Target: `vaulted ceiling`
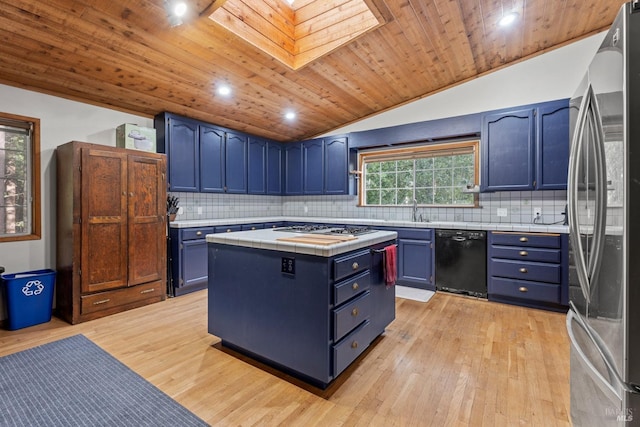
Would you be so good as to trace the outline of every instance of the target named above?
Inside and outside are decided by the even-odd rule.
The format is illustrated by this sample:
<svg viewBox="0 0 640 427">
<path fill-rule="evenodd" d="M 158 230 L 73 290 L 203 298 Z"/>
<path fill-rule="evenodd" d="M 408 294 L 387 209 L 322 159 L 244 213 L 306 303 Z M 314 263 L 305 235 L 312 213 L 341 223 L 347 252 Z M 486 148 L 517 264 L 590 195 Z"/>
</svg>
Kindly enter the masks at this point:
<svg viewBox="0 0 640 427">
<path fill-rule="evenodd" d="M 15 86 L 146 116 L 168 111 L 277 140 L 298 140 L 324 133 L 369 116 L 409 102 L 603 30 L 610 25 L 624 0 L 363 0 L 379 24 L 364 30 L 358 25 L 335 26 L 343 19 L 355 19 L 349 12 L 354 0 L 299 0 L 289 12 L 285 0 L 187 0 L 189 11 L 180 26 L 170 27 L 162 0 L 0 0 L 0 83 Z M 323 50 L 317 59 L 294 67 L 257 46 L 245 34 L 234 32 L 219 23 L 221 13 L 238 23 L 256 18 L 254 13 L 267 11 L 267 19 L 247 31 L 269 39 L 273 31 L 309 21 L 306 32 L 315 31 L 314 47 Z M 496 21 L 509 10 L 519 14 L 513 27 L 500 28 Z M 217 95 L 216 88 L 225 83 L 233 90 L 230 96 Z M 296 111 L 295 121 L 282 118 L 285 110 Z M 343 44 L 330 44 L 338 30 Z"/>
</svg>

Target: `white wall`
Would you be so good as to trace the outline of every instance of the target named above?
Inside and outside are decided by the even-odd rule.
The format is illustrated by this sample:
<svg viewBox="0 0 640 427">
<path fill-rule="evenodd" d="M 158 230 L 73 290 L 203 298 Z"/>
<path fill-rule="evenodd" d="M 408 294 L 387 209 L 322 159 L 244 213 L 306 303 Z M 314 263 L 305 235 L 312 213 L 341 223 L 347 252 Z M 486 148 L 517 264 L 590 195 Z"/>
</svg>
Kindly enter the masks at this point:
<svg viewBox="0 0 640 427">
<path fill-rule="evenodd" d="M 555 99 L 570 97 L 578 81 L 605 34 L 600 34 L 523 62 L 423 99 L 336 130 L 332 134 L 379 128 L 414 122 L 430 120 Z M 148 127 L 154 127 L 152 119 L 137 116 L 8 86 L 0 85 L 0 111 L 8 113 L 40 118 L 41 122 L 42 222 L 42 240 L 0 244 L 0 265 L 5 267 L 7 272 L 15 272 L 46 268 L 55 268 L 55 202 L 56 192 L 54 151 L 57 146 L 72 140 L 76 140 L 107 145 L 115 145 L 115 128 L 122 123 L 134 123 Z M 0 319 L 5 318 L 3 303 L 0 299 Z"/>
<path fill-rule="evenodd" d="M 7 273 L 47 268 L 55 269 L 56 264 L 55 247 L 56 167 L 54 153 L 57 146 L 73 140 L 82 141 L 115 146 L 115 128 L 122 123 L 134 123 L 147 127 L 153 127 L 153 120 L 104 108 L 98 107 L 8 86 L 0 85 L 0 111 L 7 113 L 37 118 L 41 120 L 41 200 L 42 238 L 38 240 L 0 243 L 0 266 L 5 267 Z M 0 319 L 6 318 L 5 307 L 0 299 Z"/>
<path fill-rule="evenodd" d="M 431 120 L 487 111 L 521 105 L 571 97 L 603 39 L 606 33 L 603 32 L 561 48 L 557 49 L 427 97 L 335 130 L 328 134 L 339 134 Z"/>
</svg>

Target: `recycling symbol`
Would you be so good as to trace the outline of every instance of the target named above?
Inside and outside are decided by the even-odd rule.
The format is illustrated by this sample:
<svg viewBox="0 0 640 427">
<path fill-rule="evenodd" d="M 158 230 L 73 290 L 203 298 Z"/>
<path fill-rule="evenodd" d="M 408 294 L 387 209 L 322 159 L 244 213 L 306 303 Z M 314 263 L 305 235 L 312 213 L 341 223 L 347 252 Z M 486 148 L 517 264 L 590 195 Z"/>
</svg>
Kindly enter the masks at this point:
<svg viewBox="0 0 640 427">
<path fill-rule="evenodd" d="M 22 289 L 23 294 L 26 296 L 36 296 L 42 293 L 45 287 L 40 280 L 32 280 L 28 282 L 27 282 Z"/>
</svg>

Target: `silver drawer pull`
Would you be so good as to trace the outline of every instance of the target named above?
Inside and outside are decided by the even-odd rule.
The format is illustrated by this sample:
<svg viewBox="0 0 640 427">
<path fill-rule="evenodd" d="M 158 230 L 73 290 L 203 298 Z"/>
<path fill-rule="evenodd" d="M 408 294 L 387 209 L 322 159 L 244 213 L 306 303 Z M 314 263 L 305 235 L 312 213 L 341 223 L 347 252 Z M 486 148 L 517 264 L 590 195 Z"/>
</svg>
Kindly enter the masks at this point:
<svg viewBox="0 0 640 427">
<path fill-rule="evenodd" d="M 528 252 L 526 251 L 520 251 L 519 255 L 524 257 L 527 256 L 528 256 Z"/>
<path fill-rule="evenodd" d="M 359 313 L 358 308 L 354 308 L 351 313 L 354 317 L 358 316 Z"/>
<path fill-rule="evenodd" d="M 524 287 L 520 287 L 519 290 L 519 291 L 524 293 L 528 292 L 528 289 L 527 288 L 523 286 Z"/>
<path fill-rule="evenodd" d="M 355 281 L 352 285 L 352 288 L 354 291 L 358 289 L 359 287 L 358 283 L 356 282 Z"/>
<path fill-rule="evenodd" d="M 202 232 L 201 231 L 197 231 L 196 234 L 198 236 L 202 235 Z"/>
<path fill-rule="evenodd" d="M 103 299 L 105 300 L 101 300 L 93 302 L 93 305 L 98 305 L 107 303 L 111 300 L 109 299 Z"/>
<path fill-rule="evenodd" d="M 148 289 L 140 291 L 140 294 L 144 294 L 152 292 L 153 292 L 156 290 L 153 288 L 149 289 Z"/>
<path fill-rule="evenodd" d="M 519 271 L 522 273 L 526 273 L 528 272 L 526 268 L 522 267 L 524 268 L 520 268 Z"/>
<path fill-rule="evenodd" d="M 231 232 L 231 229 L 227 229 L 226 231 L 227 233 Z"/>
<path fill-rule="evenodd" d="M 522 242 L 528 242 L 528 238 L 523 236 L 524 237 L 520 237 L 519 241 Z"/>
<path fill-rule="evenodd" d="M 353 341 L 351 345 L 352 350 L 353 349 L 356 349 L 358 347 L 358 343 L 357 341 Z"/>
<path fill-rule="evenodd" d="M 256 230 L 256 227 L 251 227 L 252 232 L 254 230 Z"/>
<path fill-rule="evenodd" d="M 356 262 L 355 261 L 352 265 L 352 269 L 355 270 L 359 268 L 359 264 Z"/>
</svg>

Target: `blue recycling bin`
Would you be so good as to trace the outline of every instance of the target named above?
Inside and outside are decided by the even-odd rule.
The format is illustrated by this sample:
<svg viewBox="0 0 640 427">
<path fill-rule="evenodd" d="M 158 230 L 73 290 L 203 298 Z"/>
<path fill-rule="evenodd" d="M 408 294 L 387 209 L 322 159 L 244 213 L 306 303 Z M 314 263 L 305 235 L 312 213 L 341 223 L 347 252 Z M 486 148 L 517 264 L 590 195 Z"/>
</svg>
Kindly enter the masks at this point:
<svg viewBox="0 0 640 427">
<path fill-rule="evenodd" d="M 15 330 L 51 321 L 56 271 L 48 269 L 41 270 L 1 275 L 7 309 L 8 318 L 6 324 L 7 330 Z"/>
</svg>

